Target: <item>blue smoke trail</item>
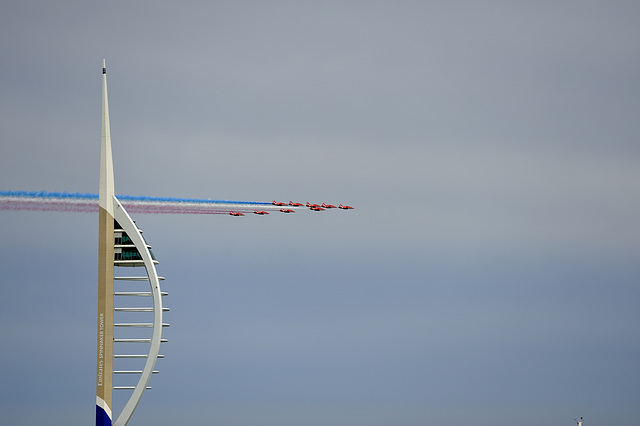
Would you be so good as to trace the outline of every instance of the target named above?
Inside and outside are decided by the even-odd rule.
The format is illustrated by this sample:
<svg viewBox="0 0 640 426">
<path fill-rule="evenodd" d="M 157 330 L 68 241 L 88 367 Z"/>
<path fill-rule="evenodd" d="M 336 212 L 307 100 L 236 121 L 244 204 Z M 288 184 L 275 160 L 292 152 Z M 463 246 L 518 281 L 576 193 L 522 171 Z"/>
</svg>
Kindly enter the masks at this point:
<svg viewBox="0 0 640 426">
<path fill-rule="evenodd" d="M 220 200 L 201 199 L 191 198 L 158 197 L 142 196 L 116 195 L 117 198 L 122 201 L 134 201 L 157 202 L 193 203 L 214 204 L 233 204 L 256 205 L 271 205 L 271 203 L 266 202 L 244 201 Z"/>
</svg>

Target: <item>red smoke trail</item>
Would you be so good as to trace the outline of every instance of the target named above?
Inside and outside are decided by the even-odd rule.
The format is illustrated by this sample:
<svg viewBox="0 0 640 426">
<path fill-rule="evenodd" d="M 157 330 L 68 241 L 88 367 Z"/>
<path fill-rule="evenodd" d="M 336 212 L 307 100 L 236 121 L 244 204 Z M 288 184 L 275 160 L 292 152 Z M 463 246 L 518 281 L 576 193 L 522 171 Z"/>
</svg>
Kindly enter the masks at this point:
<svg viewBox="0 0 640 426">
<path fill-rule="evenodd" d="M 219 207 L 207 206 L 203 208 L 199 208 L 188 206 L 175 206 L 158 203 L 148 203 L 138 203 L 132 204 L 122 203 L 128 213 L 149 214 L 229 214 L 229 209 L 220 209 Z"/>
<path fill-rule="evenodd" d="M 32 200 L 18 199 L 8 199 L 0 196 L 0 210 L 15 210 L 38 211 L 63 212 L 98 212 L 98 204 L 91 202 L 72 200 L 33 199 Z"/>
</svg>

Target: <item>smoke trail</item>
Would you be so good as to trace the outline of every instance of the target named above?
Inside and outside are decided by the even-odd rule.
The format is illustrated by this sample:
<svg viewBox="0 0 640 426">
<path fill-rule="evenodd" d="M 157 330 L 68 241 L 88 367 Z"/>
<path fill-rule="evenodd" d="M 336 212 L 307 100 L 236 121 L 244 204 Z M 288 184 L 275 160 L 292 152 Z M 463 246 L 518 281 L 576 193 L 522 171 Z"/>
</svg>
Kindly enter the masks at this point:
<svg viewBox="0 0 640 426">
<path fill-rule="evenodd" d="M 185 203 L 208 204 L 222 204 L 245 205 L 272 205 L 267 202 L 222 200 L 189 198 L 165 197 L 138 196 L 127 195 L 117 195 L 116 197 L 121 201 L 137 201 L 158 203 L 162 202 L 169 203 Z M 35 199 L 43 198 L 50 199 L 54 199 L 77 200 L 81 199 L 88 200 L 98 200 L 98 194 L 86 193 L 51 192 L 39 191 L 0 191 L 0 197 Z"/>
<path fill-rule="evenodd" d="M 39 199 L 35 200 L 13 199 L 1 196 L 0 197 L 0 210 L 46 211 L 59 212 L 98 212 L 98 206 L 97 202 L 71 202 L 68 200 L 57 201 L 59 200 Z"/>
<path fill-rule="evenodd" d="M 206 199 L 184 198 L 162 197 L 137 196 L 125 195 L 118 195 L 116 196 L 121 202 L 130 201 L 174 203 L 183 203 L 206 204 L 223 204 L 242 205 L 253 206 L 257 205 L 262 206 L 268 206 L 272 204 L 267 202 L 247 201 L 215 200 Z"/>
<path fill-rule="evenodd" d="M 120 195 L 117 197 L 125 208 L 131 213 L 162 214 L 227 214 L 231 211 L 250 212 L 256 209 L 265 210 L 272 210 L 278 207 L 266 202 L 217 200 L 189 198 L 159 197 Z M 52 211 L 57 212 L 98 212 L 98 195 L 86 193 L 8 191 L 0 191 L 0 210 Z"/>
</svg>

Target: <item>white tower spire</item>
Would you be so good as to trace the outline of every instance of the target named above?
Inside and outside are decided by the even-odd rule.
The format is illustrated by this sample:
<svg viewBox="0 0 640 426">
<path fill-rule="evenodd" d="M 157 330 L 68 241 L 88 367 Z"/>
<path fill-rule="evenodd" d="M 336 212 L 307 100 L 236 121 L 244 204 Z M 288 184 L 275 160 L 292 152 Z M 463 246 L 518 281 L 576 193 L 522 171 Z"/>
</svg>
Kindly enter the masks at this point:
<svg viewBox="0 0 640 426">
<path fill-rule="evenodd" d="M 114 232 L 114 184 L 107 94 L 106 71 L 106 64 L 103 58 L 102 97 L 102 128 L 100 170 L 99 193 L 99 230 L 98 267 L 98 311 L 96 375 L 96 426 L 112 426 L 112 416 L 113 332 Z"/>
<path fill-rule="evenodd" d="M 164 310 L 161 297 L 167 293 L 161 292 L 159 282 L 162 278 L 158 277 L 155 267 L 157 263 L 142 235 L 142 231 L 136 225 L 115 196 L 106 77 L 106 62 L 103 58 L 102 97 L 102 126 L 99 195 L 99 237 L 97 359 L 96 386 L 96 426 L 126 426 L 146 389 L 151 375 L 158 372 L 153 370 L 157 359 L 161 357 L 159 350 L 162 339 L 162 328 L 169 325 L 162 322 Z M 115 342 L 124 344 L 131 343 L 149 343 L 149 354 L 117 354 L 117 358 L 141 358 L 146 359 L 143 370 L 113 370 L 113 347 Z M 153 308 L 114 307 L 114 296 L 151 296 Z M 114 311 L 127 312 L 151 312 L 153 316 L 153 323 L 121 322 L 114 323 Z M 150 292 L 114 292 L 114 279 L 120 281 L 149 281 Z M 117 418 L 113 422 L 112 389 L 133 390 L 132 394 Z M 119 337 L 114 339 L 114 327 L 129 329 L 133 327 L 152 327 L 151 338 L 134 337 L 130 338 Z M 113 386 L 113 374 L 139 374 L 138 383 L 134 386 Z M 146 276 L 114 276 L 114 266 L 123 267 L 145 267 Z"/>
<path fill-rule="evenodd" d="M 112 217 L 114 214 L 114 205 L 113 201 L 114 189 L 114 181 L 110 129 L 108 101 L 106 71 L 106 60 L 103 58 L 102 94 L 103 101 L 102 104 L 102 122 L 101 145 L 100 175 L 99 198 L 99 206 L 105 209 Z"/>
</svg>

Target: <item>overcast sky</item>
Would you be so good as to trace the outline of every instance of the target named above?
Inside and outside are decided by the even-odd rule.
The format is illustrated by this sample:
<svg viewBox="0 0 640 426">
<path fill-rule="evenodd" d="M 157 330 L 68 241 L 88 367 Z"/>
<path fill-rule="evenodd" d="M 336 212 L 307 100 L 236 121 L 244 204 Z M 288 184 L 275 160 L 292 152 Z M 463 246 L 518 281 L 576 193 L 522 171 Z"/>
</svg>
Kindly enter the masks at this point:
<svg viewBox="0 0 640 426">
<path fill-rule="evenodd" d="M 130 424 L 179 425 L 570 425 L 581 415 L 588 426 L 637 424 L 640 374 L 640 166 L 640 3 L 633 1 L 254 1 L 124 1 L 98 2 L 4 1 L 0 20 L 0 190 L 98 192 L 102 58 L 107 62 L 116 194 L 264 201 L 287 200 L 351 204 L 356 210 L 258 217 L 142 215 L 134 216 L 158 258 L 169 313 L 162 361 Z M 0 211 L 0 381 L 0 425 L 86 425 L 94 422 L 98 220 L 95 214 Z"/>
</svg>

